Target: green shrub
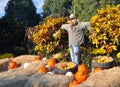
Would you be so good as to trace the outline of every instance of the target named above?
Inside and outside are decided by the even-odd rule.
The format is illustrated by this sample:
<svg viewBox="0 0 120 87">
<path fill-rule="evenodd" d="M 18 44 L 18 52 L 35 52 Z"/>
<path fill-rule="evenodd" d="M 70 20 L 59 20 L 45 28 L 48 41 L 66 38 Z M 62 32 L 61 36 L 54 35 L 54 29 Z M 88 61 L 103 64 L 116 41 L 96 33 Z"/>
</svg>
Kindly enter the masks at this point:
<svg viewBox="0 0 120 87">
<path fill-rule="evenodd" d="M 5 53 L 0 55 L 0 59 L 7 58 L 11 58 L 9 57 L 15 56 L 11 53 Z"/>
</svg>

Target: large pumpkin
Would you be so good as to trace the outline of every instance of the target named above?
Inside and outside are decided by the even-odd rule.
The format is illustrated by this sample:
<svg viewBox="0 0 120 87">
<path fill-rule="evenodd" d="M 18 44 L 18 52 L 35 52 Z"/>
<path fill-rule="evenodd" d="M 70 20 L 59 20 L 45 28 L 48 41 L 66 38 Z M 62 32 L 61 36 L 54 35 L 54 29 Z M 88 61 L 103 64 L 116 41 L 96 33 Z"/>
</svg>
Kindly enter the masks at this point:
<svg viewBox="0 0 120 87">
<path fill-rule="evenodd" d="M 87 73 L 83 71 L 77 71 L 75 75 L 75 79 L 80 83 L 86 80 L 88 76 L 88 73 Z"/>
<path fill-rule="evenodd" d="M 16 63 L 17 62 L 11 61 L 9 64 L 8 68 L 11 69 L 13 69 L 18 67 L 18 64 Z"/>
<path fill-rule="evenodd" d="M 89 72 L 88 67 L 84 64 L 80 64 L 78 67 L 78 71 L 82 71 L 86 73 L 88 73 Z"/>
<path fill-rule="evenodd" d="M 78 85 L 78 82 L 75 80 L 73 80 L 73 81 L 69 83 L 69 87 L 72 87 Z"/>
<path fill-rule="evenodd" d="M 47 73 L 48 71 L 48 69 L 44 66 L 40 66 L 38 70 L 38 73 Z"/>
<path fill-rule="evenodd" d="M 52 58 L 48 60 L 47 65 L 52 68 L 54 68 L 55 64 L 56 64 L 56 60 Z"/>
</svg>

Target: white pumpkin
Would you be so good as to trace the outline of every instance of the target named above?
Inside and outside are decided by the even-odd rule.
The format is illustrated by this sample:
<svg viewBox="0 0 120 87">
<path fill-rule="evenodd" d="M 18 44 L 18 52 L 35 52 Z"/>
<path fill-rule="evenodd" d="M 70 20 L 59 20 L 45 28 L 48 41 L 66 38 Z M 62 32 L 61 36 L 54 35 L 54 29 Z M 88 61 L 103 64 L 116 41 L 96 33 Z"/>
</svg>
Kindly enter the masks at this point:
<svg viewBox="0 0 120 87">
<path fill-rule="evenodd" d="M 47 60 L 46 56 L 45 58 L 41 59 L 43 60 Z"/>
<path fill-rule="evenodd" d="M 51 75 L 55 74 L 54 73 L 50 71 L 51 72 L 47 72 L 47 74 Z"/>
<path fill-rule="evenodd" d="M 69 71 L 66 73 L 66 76 L 73 76 L 73 73 Z"/>
<path fill-rule="evenodd" d="M 31 63 L 24 63 L 24 69 L 26 69 L 29 65 Z"/>
</svg>

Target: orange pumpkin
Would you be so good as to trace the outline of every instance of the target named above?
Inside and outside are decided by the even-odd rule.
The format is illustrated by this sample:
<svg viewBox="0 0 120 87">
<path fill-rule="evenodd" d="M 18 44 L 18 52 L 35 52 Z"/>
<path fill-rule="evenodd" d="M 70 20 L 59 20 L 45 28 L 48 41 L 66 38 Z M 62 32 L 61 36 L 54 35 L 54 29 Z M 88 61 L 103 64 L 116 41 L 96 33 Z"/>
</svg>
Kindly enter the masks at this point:
<svg viewBox="0 0 120 87">
<path fill-rule="evenodd" d="M 40 66 L 38 70 L 38 73 L 47 73 L 48 71 L 48 69 L 44 66 Z"/>
<path fill-rule="evenodd" d="M 72 87 L 78 85 L 78 82 L 75 80 L 73 80 L 73 81 L 69 83 L 69 87 Z"/>
<path fill-rule="evenodd" d="M 80 64 L 78 67 L 78 71 L 82 71 L 86 73 L 90 72 L 88 71 L 88 67 L 84 64 Z"/>
<path fill-rule="evenodd" d="M 55 64 L 56 64 L 56 60 L 52 58 L 48 60 L 47 65 L 52 68 L 54 68 Z"/>
<path fill-rule="evenodd" d="M 95 68 L 93 71 L 93 73 L 96 73 L 102 70 L 102 68 Z"/>
<path fill-rule="evenodd" d="M 77 71 L 75 75 L 75 79 L 80 83 L 86 80 L 88 76 L 88 73 L 87 73 L 83 71 Z"/>
<path fill-rule="evenodd" d="M 40 57 L 36 57 L 34 60 L 37 61 L 42 59 Z"/>
<path fill-rule="evenodd" d="M 13 69 L 18 67 L 18 64 L 16 63 L 17 62 L 11 61 L 9 64 L 8 68 L 11 69 Z"/>
</svg>

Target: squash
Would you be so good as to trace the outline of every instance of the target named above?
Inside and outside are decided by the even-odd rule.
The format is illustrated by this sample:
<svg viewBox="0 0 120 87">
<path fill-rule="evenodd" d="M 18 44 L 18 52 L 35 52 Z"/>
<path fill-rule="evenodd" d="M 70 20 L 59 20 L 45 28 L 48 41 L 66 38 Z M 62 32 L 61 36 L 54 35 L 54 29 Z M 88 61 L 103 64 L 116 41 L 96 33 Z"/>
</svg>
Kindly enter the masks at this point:
<svg viewBox="0 0 120 87">
<path fill-rule="evenodd" d="M 14 69 L 18 67 L 18 64 L 16 62 L 12 61 L 9 63 L 8 69 L 9 68 L 10 69 Z"/>
<path fill-rule="evenodd" d="M 38 61 L 42 59 L 43 58 L 37 57 L 33 60 L 37 60 Z"/>
<path fill-rule="evenodd" d="M 78 71 L 82 71 L 86 73 L 89 73 L 88 67 L 84 64 L 80 64 L 78 67 Z"/>
<path fill-rule="evenodd" d="M 24 69 L 26 69 L 30 64 L 31 63 L 24 63 Z"/>
<path fill-rule="evenodd" d="M 73 80 L 73 81 L 69 83 L 69 87 L 72 87 L 78 85 L 78 82 L 75 80 Z"/>
<path fill-rule="evenodd" d="M 80 83 L 86 80 L 88 76 L 88 73 L 87 73 L 83 71 L 77 71 L 75 75 L 75 79 Z"/>
<path fill-rule="evenodd" d="M 38 70 L 38 73 L 47 73 L 48 71 L 48 69 L 44 66 L 40 66 Z"/>
<path fill-rule="evenodd" d="M 56 60 L 52 58 L 48 60 L 47 65 L 52 68 L 54 68 L 55 64 L 56 64 Z"/>
<path fill-rule="evenodd" d="M 96 73 L 104 69 L 100 68 L 95 68 L 93 71 L 93 73 Z"/>
<path fill-rule="evenodd" d="M 42 61 L 41 60 L 43 59 L 39 57 L 35 57 L 32 62 Z"/>
<path fill-rule="evenodd" d="M 64 75 L 69 76 L 73 76 L 75 75 L 71 72 L 69 71 Z"/>
</svg>

